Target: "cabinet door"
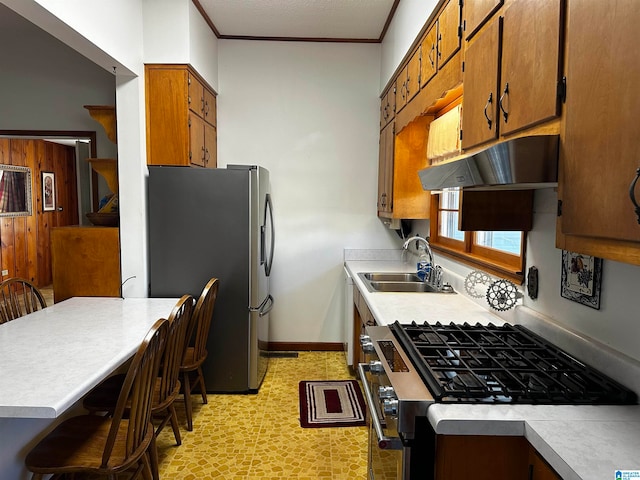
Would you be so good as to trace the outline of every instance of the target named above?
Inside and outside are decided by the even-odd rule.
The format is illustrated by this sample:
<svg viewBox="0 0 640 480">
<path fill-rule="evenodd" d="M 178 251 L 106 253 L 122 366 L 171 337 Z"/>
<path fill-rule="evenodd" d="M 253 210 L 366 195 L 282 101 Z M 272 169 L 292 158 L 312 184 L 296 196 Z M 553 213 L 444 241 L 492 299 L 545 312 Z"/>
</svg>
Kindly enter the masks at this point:
<svg viewBox="0 0 640 480">
<path fill-rule="evenodd" d="M 204 160 L 205 160 L 204 165 L 208 168 L 217 168 L 217 135 L 216 128 L 204 121 L 204 143 L 205 147 Z"/>
<path fill-rule="evenodd" d="M 555 0 L 537 0 L 533 2 L 525 0 L 517 0 L 505 11 L 503 24 L 501 85 L 499 102 L 501 122 L 500 135 L 506 135 L 553 118 L 559 115 L 558 83 L 560 76 L 560 67 L 562 2 Z"/>
<path fill-rule="evenodd" d="M 405 66 L 398 76 L 396 80 L 396 96 L 395 94 L 396 111 L 400 112 L 407 103 L 407 78 L 408 66 Z"/>
<path fill-rule="evenodd" d="M 640 80 L 637 48 L 640 11 L 636 0 L 613 0 L 606 2 L 586 0 L 579 2 L 568 2 L 567 54 L 567 92 L 565 133 L 563 149 L 560 190 L 559 196 L 562 200 L 561 230 L 563 234 L 640 242 L 640 228 L 629 197 L 629 187 L 640 164 L 640 145 L 637 126 L 640 109 L 640 97 L 637 91 Z M 640 198 L 640 184 L 636 189 L 636 198 Z M 600 256 L 607 256 L 608 250 L 604 247 Z"/>
<path fill-rule="evenodd" d="M 419 92 L 420 88 L 420 48 L 418 48 L 412 55 L 409 62 L 407 66 L 407 85 L 406 89 L 407 99 L 407 103 Z"/>
<path fill-rule="evenodd" d="M 502 19 L 498 18 L 488 25 L 466 48 L 463 79 L 464 79 L 464 91 L 462 117 L 462 146 L 464 150 L 497 138 L 498 132 L 497 102 L 498 76 Z"/>
<path fill-rule="evenodd" d="M 394 122 L 392 122 L 381 131 L 380 138 L 379 160 L 378 173 L 378 214 L 390 214 L 393 210 L 393 170 L 394 158 L 393 160 L 395 135 L 394 134 Z"/>
<path fill-rule="evenodd" d="M 189 94 L 188 99 L 189 109 L 194 112 L 198 114 L 200 117 L 204 118 L 205 105 L 204 88 L 202 84 L 194 75 L 189 72 L 189 79 L 188 90 Z"/>
<path fill-rule="evenodd" d="M 475 0 L 470 2 L 465 2 L 464 9 L 464 13 L 465 19 L 464 24 L 464 28 L 466 35 L 466 40 L 469 40 L 491 16 L 496 11 L 500 8 L 503 3 L 503 0 Z"/>
<path fill-rule="evenodd" d="M 437 49 L 438 27 L 438 22 L 436 22 L 427 32 L 421 44 L 421 52 L 422 56 L 421 61 L 421 86 L 426 85 L 435 75 L 437 71 L 437 65 L 438 53 Z"/>
<path fill-rule="evenodd" d="M 460 0 L 449 0 L 438 19 L 438 34 L 437 41 L 438 63 L 438 70 L 444 67 L 448 60 L 460 49 L 461 41 L 461 28 L 460 30 L 461 15 Z"/>
<path fill-rule="evenodd" d="M 194 113 L 190 113 L 189 118 L 190 149 L 189 154 L 190 164 L 205 167 L 206 165 L 205 131 L 205 124 L 204 120 Z"/>
<path fill-rule="evenodd" d="M 529 480 L 561 480 L 561 477 L 557 475 L 553 469 L 543 460 L 534 448 L 530 445 L 529 450 Z"/>
<path fill-rule="evenodd" d="M 217 126 L 217 110 L 216 99 L 215 95 L 211 91 L 204 87 L 204 118 L 206 122 L 215 127 Z"/>
</svg>

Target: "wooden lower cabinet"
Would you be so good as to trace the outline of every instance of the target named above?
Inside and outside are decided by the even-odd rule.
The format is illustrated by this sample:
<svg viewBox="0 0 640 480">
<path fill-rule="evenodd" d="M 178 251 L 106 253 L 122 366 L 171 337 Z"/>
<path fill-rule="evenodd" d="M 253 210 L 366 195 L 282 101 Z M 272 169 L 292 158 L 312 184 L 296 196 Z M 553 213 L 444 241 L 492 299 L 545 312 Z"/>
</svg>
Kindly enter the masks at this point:
<svg viewBox="0 0 640 480">
<path fill-rule="evenodd" d="M 436 480 L 466 479 L 483 480 L 562 480 L 559 476 L 551 469 L 524 437 L 514 436 L 492 436 L 438 435 L 436 442 Z"/>
<path fill-rule="evenodd" d="M 364 355 L 360 343 L 360 335 L 365 334 L 366 326 L 376 326 L 377 324 L 373 315 L 369 309 L 364 298 L 358 288 L 354 288 L 353 296 L 354 306 L 353 304 L 354 312 L 354 337 L 353 341 L 354 349 L 354 369 L 360 363 L 364 361 Z"/>
<path fill-rule="evenodd" d="M 71 226 L 53 228 L 51 234 L 51 247 L 54 297 L 54 304 L 75 296 L 92 296 L 119 297 L 121 293 L 121 279 L 119 233 L 119 227 L 93 227 Z"/>
</svg>

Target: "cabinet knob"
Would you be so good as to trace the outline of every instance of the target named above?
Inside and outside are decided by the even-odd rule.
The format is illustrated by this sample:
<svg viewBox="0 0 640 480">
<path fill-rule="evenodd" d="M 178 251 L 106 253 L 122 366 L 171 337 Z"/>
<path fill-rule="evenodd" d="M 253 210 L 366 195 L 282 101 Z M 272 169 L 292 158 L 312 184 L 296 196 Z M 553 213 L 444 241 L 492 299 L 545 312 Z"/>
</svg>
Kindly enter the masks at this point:
<svg viewBox="0 0 640 480">
<path fill-rule="evenodd" d="M 639 179 L 640 179 L 640 167 L 637 168 L 635 177 L 631 183 L 629 189 L 629 193 L 630 199 L 634 207 L 637 218 L 638 223 L 640 224 L 640 206 L 637 202 L 635 195 L 635 189 Z"/>
</svg>

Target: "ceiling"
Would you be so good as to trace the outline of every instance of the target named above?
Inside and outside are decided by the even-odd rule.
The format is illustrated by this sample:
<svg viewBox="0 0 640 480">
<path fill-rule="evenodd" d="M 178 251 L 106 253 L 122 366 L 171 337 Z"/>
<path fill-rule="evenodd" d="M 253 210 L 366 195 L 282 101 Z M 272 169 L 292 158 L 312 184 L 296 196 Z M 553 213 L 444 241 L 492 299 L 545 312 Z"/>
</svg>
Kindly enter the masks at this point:
<svg viewBox="0 0 640 480">
<path fill-rule="evenodd" d="M 282 40 L 313 41 L 380 42 L 400 0 L 192 0 L 212 29 L 218 38 L 275 39 Z"/>
</svg>

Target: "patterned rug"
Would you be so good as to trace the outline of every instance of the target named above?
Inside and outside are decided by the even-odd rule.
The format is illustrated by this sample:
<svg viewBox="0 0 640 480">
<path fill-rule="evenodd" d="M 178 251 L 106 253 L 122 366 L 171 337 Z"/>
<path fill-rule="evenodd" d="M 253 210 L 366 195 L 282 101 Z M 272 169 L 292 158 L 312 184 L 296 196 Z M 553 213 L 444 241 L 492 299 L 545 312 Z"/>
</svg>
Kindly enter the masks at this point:
<svg viewBox="0 0 640 480">
<path fill-rule="evenodd" d="M 340 427 L 361 426 L 366 425 L 365 418 L 366 407 L 360 387 L 356 380 L 341 380 L 339 381 L 300 381 L 299 386 L 300 416 L 300 423 L 303 428 Z"/>
</svg>

